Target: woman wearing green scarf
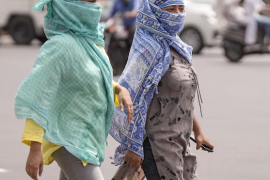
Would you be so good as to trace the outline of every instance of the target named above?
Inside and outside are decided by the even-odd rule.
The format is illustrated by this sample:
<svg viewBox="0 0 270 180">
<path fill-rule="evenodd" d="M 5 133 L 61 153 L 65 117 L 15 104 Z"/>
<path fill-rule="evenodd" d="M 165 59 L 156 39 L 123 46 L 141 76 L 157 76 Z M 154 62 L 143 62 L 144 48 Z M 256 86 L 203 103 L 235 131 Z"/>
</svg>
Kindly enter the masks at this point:
<svg viewBox="0 0 270 180">
<path fill-rule="evenodd" d="M 45 17 L 44 29 L 48 40 L 41 48 L 34 65 L 29 75 L 21 85 L 16 96 L 15 107 L 15 114 L 20 119 L 27 119 L 22 140 L 22 142 L 31 146 L 30 151 L 26 165 L 26 172 L 32 179 L 37 179 L 37 173 L 41 176 L 43 169 L 43 163 L 48 165 L 55 160 L 61 169 L 60 180 L 103 180 L 99 167 L 104 160 L 105 145 L 114 111 L 114 99 L 120 103 L 122 111 L 124 111 L 123 104 L 126 106 L 125 112 L 129 113 L 129 121 L 131 121 L 133 114 L 132 102 L 129 94 L 127 90 L 119 85 L 113 82 L 112 69 L 107 56 L 104 50 L 103 32 L 103 28 L 99 26 L 101 11 L 100 4 L 95 0 L 41 0 L 35 5 L 34 10 L 37 11 L 43 10 L 47 5 L 47 13 Z M 41 154 L 41 143 L 43 148 Z"/>
</svg>

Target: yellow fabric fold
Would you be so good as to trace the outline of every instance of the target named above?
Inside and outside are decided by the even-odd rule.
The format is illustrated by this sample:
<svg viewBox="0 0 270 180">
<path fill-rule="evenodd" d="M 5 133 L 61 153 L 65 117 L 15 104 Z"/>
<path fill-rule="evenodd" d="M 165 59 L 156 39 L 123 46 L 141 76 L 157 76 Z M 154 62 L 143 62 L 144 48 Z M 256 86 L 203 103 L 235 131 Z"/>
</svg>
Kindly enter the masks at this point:
<svg viewBox="0 0 270 180">
<path fill-rule="evenodd" d="M 26 121 L 25 126 L 22 137 L 22 143 L 27 144 L 25 145 L 31 146 L 31 142 L 33 141 L 37 142 L 42 143 L 44 134 L 44 130 L 41 126 L 37 125 L 32 119 Z"/>
<path fill-rule="evenodd" d="M 117 108 L 120 104 L 119 102 L 119 98 L 118 100 L 119 96 L 119 95 L 115 93 L 115 87 L 120 84 L 116 83 L 118 82 L 113 81 L 113 87 L 114 99 L 114 103 Z"/>
</svg>

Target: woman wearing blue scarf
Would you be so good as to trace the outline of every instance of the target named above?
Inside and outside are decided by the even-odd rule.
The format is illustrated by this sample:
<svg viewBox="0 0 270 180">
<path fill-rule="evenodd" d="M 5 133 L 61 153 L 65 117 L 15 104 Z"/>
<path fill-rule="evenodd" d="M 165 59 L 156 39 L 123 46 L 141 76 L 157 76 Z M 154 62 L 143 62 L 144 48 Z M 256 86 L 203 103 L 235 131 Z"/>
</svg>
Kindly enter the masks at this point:
<svg viewBox="0 0 270 180">
<path fill-rule="evenodd" d="M 48 40 L 41 48 L 34 65 L 29 75 L 21 85 L 16 96 L 15 109 L 16 116 L 20 119 L 27 119 L 22 139 L 22 142 L 31 146 L 26 166 L 26 171 L 28 175 L 34 179 L 37 179 L 37 173 L 42 174 L 43 164 L 50 165 L 55 159 L 61 169 L 60 180 L 104 180 L 99 167 L 104 160 L 105 144 L 114 112 L 114 94 L 120 94 L 118 99 L 116 95 L 116 101 L 119 100 L 123 112 L 123 103 L 130 114 L 130 121 L 133 115 L 132 103 L 128 91 L 119 85 L 113 85 L 112 69 L 104 49 L 103 32 L 103 28 L 99 26 L 99 22 L 101 13 L 101 8 L 97 0 L 40 0 L 34 7 L 35 11 L 43 10 L 47 5 L 47 13 L 45 17 L 44 29 Z M 41 143 L 43 148 L 41 154 Z"/>
<path fill-rule="evenodd" d="M 121 112 L 120 109 L 116 108 L 110 133 L 121 144 L 116 150 L 114 158 L 115 165 L 121 165 L 113 180 L 118 180 L 127 177 L 132 180 L 141 179 L 142 170 L 133 174 L 128 170 L 131 168 L 137 171 L 141 166 L 146 176 L 147 180 L 193 180 L 197 179 L 196 174 L 197 161 L 195 156 L 191 154 L 189 146 L 190 136 L 193 130 L 197 141 L 197 149 L 199 149 L 202 143 L 214 148 L 202 132 L 199 124 L 194 114 L 194 102 L 196 91 L 198 95 L 199 105 L 202 101 L 197 76 L 192 65 L 192 48 L 183 42 L 177 35 L 183 28 L 185 16 L 184 4 L 182 0 L 141 0 L 137 18 L 137 28 L 130 53 L 128 62 L 123 73 L 120 78 L 119 84 L 127 88 L 130 92 L 134 107 L 134 118 L 129 125 L 126 120 L 127 119 L 126 112 Z"/>
</svg>

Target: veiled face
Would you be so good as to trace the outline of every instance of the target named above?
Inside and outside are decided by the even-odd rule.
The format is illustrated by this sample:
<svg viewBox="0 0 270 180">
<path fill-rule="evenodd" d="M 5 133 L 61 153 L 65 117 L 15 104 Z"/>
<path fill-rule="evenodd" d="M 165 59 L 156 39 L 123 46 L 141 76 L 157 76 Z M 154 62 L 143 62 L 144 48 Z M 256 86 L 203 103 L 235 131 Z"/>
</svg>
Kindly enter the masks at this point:
<svg viewBox="0 0 270 180">
<path fill-rule="evenodd" d="M 162 8 L 162 10 L 172 13 L 177 14 L 184 14 L 185 12 L 185 6 L 181 5 L 172 5 L 174 6 L 170 6 Z"/>
</svg>

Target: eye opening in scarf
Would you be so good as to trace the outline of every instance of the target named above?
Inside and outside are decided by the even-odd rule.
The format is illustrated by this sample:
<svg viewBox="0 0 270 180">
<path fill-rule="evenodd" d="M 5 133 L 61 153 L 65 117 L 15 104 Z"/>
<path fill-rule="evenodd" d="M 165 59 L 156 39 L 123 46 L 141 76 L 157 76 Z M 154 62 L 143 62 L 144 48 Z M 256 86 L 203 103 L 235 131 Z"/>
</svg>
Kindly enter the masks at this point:
<svg viewBox="0 0 270 180">
<path fill-rule="evenodd" d="M 184 14 L 185 12 L 185 6 L 183 5 L 171 5 L 173 6 L 168 6 L 161 9 L 163 10 L 171 13 L 178 14 Z"/>
</svg>

